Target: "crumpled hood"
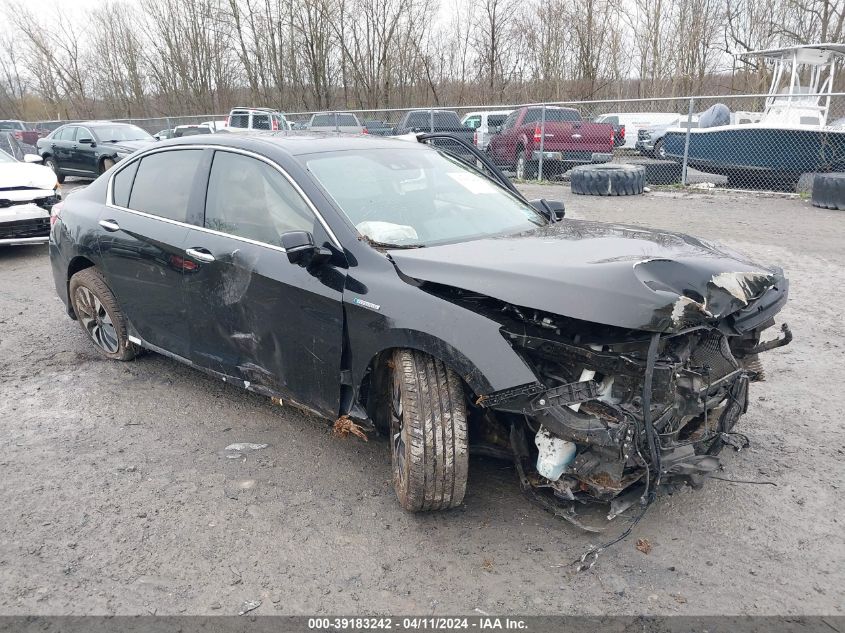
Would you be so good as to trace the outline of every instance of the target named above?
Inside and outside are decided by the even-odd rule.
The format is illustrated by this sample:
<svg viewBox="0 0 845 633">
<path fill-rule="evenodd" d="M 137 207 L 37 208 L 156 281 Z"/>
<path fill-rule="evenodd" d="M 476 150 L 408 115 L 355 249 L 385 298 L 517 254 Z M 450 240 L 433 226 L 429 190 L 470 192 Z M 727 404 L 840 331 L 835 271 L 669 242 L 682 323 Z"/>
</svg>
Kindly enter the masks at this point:
<svg viewBox="0 0 845 633">
<path fill-rule="evenodd" d="M 464 289 L 520 306 L 601 324 L 649 331 L 670 332 L 705 323 L 712 324 L 746 306 L 784 278 L 781 269 L 760 266 L 735 252 L 686 235 L 631 226 L 572 220 L 566 220 L 547 227 L 521 234 L 418 249 L 395 249 L 387 252 L 401 273 L 418 280 Z"/>
<path fill-rule="evenodd" d="M 40 165 L 21 162 L 0 163 L 0 189 L 6 189 L 18 187 L 26 187 L 50 191 L 56 186 L 57 182 L 56 176 L 51 169 Z M 5 193 L 0 190 L 0 194 Z"/>
</svg>

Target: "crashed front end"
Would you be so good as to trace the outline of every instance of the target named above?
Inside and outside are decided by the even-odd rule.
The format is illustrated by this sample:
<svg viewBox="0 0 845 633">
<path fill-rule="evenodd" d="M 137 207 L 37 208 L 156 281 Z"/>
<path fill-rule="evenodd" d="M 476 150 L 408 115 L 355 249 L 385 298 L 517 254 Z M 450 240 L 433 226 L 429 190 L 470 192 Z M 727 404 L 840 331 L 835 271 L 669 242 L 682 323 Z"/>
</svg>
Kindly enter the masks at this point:
<svg viewBox="0 0 845 633">
<path fill-rule="evenodd" d="M 697 487 L 720 466 L 718 454 L 726 444 L 741 449 L 748 439 L 734 431 L 739 417 L 747 410 L 749 383 L 764 379 L 759 353 L 787 344 L 792 335 L 784 324 L 781 337 L 763 343 L 760 333 L 774 325 L 774 316 L 786 302 L 788 282 L 780 273 L 750 277 L 740 273 L 713 279 L 699 295 L 690 290 L 655 314 L 654 320 L 637 330 L 595 324 L 502 303 L 485 300 L 487 310 L 494 309 L 502 318 L 502 333 L 538 377 L 538 382 L 482 396 L 477 404 L 511 421 L 510 440 L 524 488 L 549 491 L 560 501 L 617 501 L 611 512 L 620 512 L 642 494 L 671 493 L 685 485 Z"/>
</svg>

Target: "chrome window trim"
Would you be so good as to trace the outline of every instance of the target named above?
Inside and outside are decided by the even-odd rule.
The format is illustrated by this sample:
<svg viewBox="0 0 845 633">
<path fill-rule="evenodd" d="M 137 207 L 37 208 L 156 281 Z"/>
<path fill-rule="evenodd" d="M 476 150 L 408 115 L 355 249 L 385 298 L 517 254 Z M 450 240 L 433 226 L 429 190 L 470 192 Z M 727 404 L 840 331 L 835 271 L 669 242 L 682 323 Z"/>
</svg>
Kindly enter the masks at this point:
<svg viewBox="0 0 845 633">
<path fill-rule="evenodd" d="M 114 171 L 109 178 L 107 185 L 106 200 L 106 207 L 112 208 L 150 218 L 160 220 L 177 225 L 184 226 L 213 234 L 231 238 L 248 243 L 266 247 L 282 252 L 286 252 L 284 248 L 275 245 L 241 237 L 200 226 L 174 220 L 120 206 L 113 203 L 113 179 L 131 164 L 141 160 L 148 155 L 163 152 L 193 149 L 223 151 L 245 155 L 261 161 L 269 165 L 277 171 L 289 182 L 296 192 L 304 201 L 338 249 L 344 250 L 336 235 L 308 196 L 290 175 L 279 165 L 271 159 L 249 150 L 231 147 L 205 144 L 186 144 L 182 145 L 148 149 L 133 157 L 131 161 L 122 161 L 118 164 L 119 168 Z"/>
</svg>

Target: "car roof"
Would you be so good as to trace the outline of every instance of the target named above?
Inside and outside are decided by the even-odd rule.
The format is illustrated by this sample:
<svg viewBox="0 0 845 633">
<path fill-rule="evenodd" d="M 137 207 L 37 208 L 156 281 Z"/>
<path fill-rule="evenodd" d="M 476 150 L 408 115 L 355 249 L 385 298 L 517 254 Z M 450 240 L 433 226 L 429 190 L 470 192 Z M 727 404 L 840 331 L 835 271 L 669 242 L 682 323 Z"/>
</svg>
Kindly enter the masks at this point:
<svg viewBox="0 0 845 633">
<path fill-rule="evenodd" d="M 245 107 L 237 106 L 231 110 L 231 112 L 238 111 L 254 111 L 276 113 L 281 113 L 280 111 L 275 109 L 264 107 Z"/>
<path fill-rule="evenodd" d="M 62 124 L 60 127 L 71 126 L 100 127 L 105 126 L 113 127 L 111 126 L 129 126 L 134 124 L 123 122 L 115 122 L 104 120 L 92 120 L 88 121 L 73 121 Z"/>
<path fill-rule="evenodd" d="M 361 149 L 387 149 L 401 147 L 412 149 L 416 148 L 427 149 L 427 145 L 396 138 L 364 135 L 320 133 L 306 134 L 291 134 L 280 130 L 280 132 L 245 133 L 237 132 L 203 136 L 201 142 L 198 136 L 170 139 L 156 143 L 155 147 L 170 147 L 182 145 L 194 145 L 198 144 L 237 148 L 258 151 L 259 147 L 279 149 L 293 156 L 319 153 Z"/>
</svg>

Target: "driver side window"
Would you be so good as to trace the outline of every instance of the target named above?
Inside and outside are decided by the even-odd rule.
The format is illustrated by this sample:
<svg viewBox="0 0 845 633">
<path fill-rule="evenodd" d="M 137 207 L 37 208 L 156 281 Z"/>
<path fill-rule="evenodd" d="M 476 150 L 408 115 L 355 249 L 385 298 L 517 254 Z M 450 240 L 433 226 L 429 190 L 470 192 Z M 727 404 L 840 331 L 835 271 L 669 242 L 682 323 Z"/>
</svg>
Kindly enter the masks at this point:
<svg viewBox="0 0 845 633">
<path fill-rule="evenodd" d="M 518 115 L 519 111 L 514 111 L 506 118 L 502 126 L 502 130 L 507 130 L 513 128 Z"/>
<path fill-rule="evenodd" d="M 313 232 L 315 217 L 306 203 L 285 177 L 267 163 L 248 156 L 224 151 L 217 151 L 214 155 L 206 197 L 204 226 L 213 230 L 275 246 L 280 246 L 280 236 L 285 232 L 299 230 Z"/>
</svg>

